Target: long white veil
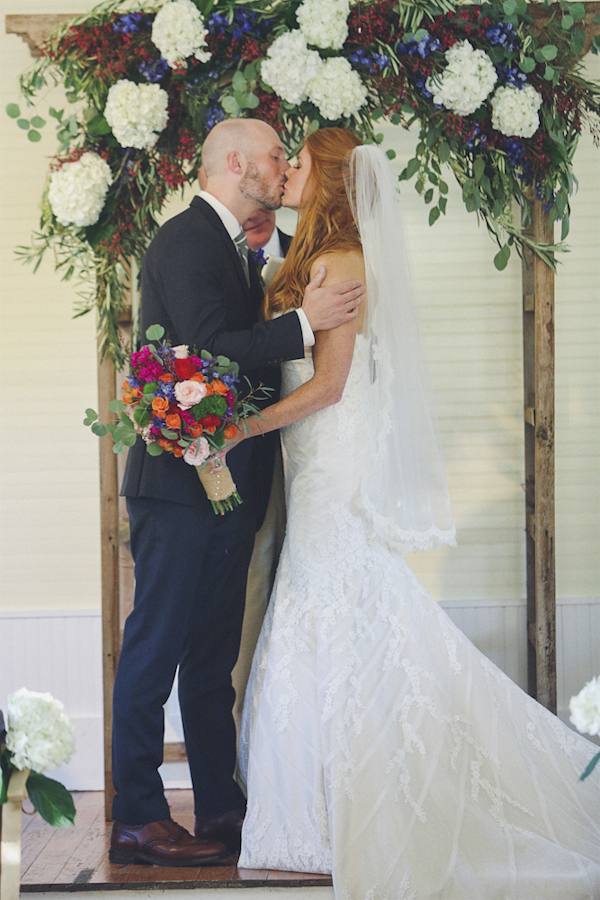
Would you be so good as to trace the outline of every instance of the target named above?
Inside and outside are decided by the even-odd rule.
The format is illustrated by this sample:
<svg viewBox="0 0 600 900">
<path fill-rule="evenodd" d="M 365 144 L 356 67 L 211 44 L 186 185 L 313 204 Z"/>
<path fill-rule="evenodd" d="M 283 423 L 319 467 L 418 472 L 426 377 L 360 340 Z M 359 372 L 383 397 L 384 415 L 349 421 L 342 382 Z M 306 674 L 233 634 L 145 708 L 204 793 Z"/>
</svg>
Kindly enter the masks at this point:
<svg viewBox="0 0 600 900">
<path fill-rule="evenodd" d="M 361 501 L 372 517 L 378 536 L 403 550 L 422 550 L 442 544 L 456 545 L 456 538 L 436 418 L 425 373 L 416 305 L 405 245 L 397 185 L 385 154 L 375 145 L 363 145 L 352 151 L 346 175 L 346 189 L 361 239 L 365 261 L 368 299 L 364 333 L 370 341 L 371 351 L 370 426 L 377 432 L 376 457 L 362 477 Z"/>
</svg>

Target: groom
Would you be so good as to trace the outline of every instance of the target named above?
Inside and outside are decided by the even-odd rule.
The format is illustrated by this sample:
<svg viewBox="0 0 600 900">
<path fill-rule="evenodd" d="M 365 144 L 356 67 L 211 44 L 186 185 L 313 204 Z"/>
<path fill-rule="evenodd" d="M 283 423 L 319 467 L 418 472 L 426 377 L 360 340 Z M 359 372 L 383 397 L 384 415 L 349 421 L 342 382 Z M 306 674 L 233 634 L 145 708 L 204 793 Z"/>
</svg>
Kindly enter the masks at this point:
<svg viewBox="0 0 600 900">
<path fill-rule="evenodd" d="M 110 860 L 177 866 L 211 864 L 238 847 L 245 800 L 233 777 L 236 756 L 231 671 L 238 655 L 247 572 L 255 535 L 265 513 L 272 471 L 274 435 L 261 439 L 243 442 L 228 455 L 228 464 L 244 502 L 222 518 L 214 515 L 194 468 L 168 454 L 151 458 L 140 438 L 130 452 L 121 493 L 127 497 L 136 582 L 134 609 L 126 622 L 114 693 L 113 776 L 115 788 Z M 299 358 L 314 341 L 314 331 L 332 328 L 355 317 L 364 289 L 358 281 L 322 288 L 325 269 L 306 288 L 302 309 L 267 322 L 259 321 L 262 292 L 257 272 L 249 260 L 240 223 L 259 209 L 279 208 L 289 165 L 276 131 L 256 119 L 225 120 L 211 131 L 201 153 L 208 184 L 187 210 L 163 225 L 148 249 L 142 271 L 142 336 L 151 324 L 162 324 L 171 343 L 226 356 L 239 363 L 241 378 L 273 387 L 275 400 L 279 386 L 279 362 Z M 171 820 L 158 770 L 163 758 L 164 707 L 179 665 L 179 699 L 195 799 L 196 837 Z"/>
</svg>

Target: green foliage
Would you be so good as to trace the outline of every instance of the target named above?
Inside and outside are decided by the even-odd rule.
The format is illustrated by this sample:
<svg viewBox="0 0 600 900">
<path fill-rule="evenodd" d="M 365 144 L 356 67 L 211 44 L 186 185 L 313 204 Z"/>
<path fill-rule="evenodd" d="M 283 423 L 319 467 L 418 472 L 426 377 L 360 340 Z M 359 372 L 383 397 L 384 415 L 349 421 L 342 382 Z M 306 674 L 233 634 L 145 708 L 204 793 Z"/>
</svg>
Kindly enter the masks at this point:
<svg viewBox="0 0 600 900">
<path fill-rule="evenodd" d="M 591 759 L 588 765 L 580 777 L 580 780 L 583 780 L 589 776 L 593 771 L 595 767 L 600 761 L 600 751 Z"/>
<path fill-rule="evenodd" d="M 28 796 L 33 806 L 46 822 L 55 827 L 61 828 L 74 825 L 76 811 L 71 794 L 62 784 L 38 772 L 31 771 L 27 780 L 26 785 Z"/>
<path fill-rule="evenodd" d="M 66 90 L 67 108 L 33 109 L 30 118 L 13 102 L 5 110 L 33 143 L 41 140 L 41 130 L 51 119 L 56 129 L 58 152 L 53 169 L 79 157 L 85 150 L 102 153 L 114 176 L 98 221 L 86 228 L 59 224 L 44 193 L 40 226 L 30 245 L 16 252 L 36 270 L 48 249 L 54 254 L 56 269 L 66 281 L 75 280 L 80 297 L 75 315 L 96 310 L 101 353 L 121 366 L 128 350 L 120 343 L 118 319 L 127 301 L 130 279 L 122 260 L 135 260 L 138 272 L 146 247 L 156 232 L 163 205 L 177 189 L 196 180 L 202 143 L 212 122 L 223 115 L 261 117 L 278 127 L 288 154 L 296 153 L 306 134 L 328 124 L 353 129 L 365 142 L 383 142 L 377 124 L 384 120 L 407 128 L 419 122 L 419 143 L 399 177 L 413 183 L 427 207 L 431 226 L 446 214 L 448 195 L 447 170 L 451 170 L 459 185 L 465 207 L 484 223 L 498 246 L 495 266 L 504 267 L 513 245 L 519 254 L 526 245 L 552 266 L 558 245 L 544 247 L 533 242 L 513 219 L 513 207 L 529 218 L 534 195 L 539 195 L 553 221 L 560 222 L 563 241 L 569 228 L 569 200 L 575 185 L 571 165 L 583 122 L 593 124 L 600 109 L 600 87 L 584 79 L 579 57 L 584 43 L 583 3 L 543 0 L 534 19 L 527 0 L 489 0 L 484 4 L 460 5 L 450 0 L 400 0 L 397 7 L 377 5 L 377 15 L 387 22 L 388 39 L 380 35 L 360 44 L 355 35 L 374 33 L 361 26 L 375 0 L 351 5 L 351 37 L 340 51 L 321 51 L 322 58 L 339 55 L 348 59 L 367 88 L 368 100 L 356 115 L 331 122 L 307 99 L 297 105 L 280 99 L 261 79 L 260 63 L 274 37 L 297 26 L 295 12 L 300 0 L 246 0 L 193 0 L 204 17 L 217 10 L 227 23 L 219 41 L 213 36 L 211 61 L 203 64 L 192 58 L 181 71 L 167 69 L 158 82 L 169 98 L 169 122 L 154 146 L 146 150 L 120 147 L 104 114 L 109 88 L 119 77 L 141 83 L 140 59 L 158 61 L 159 55 L 151 40 L 151 26 L 158 0 L 106 0 L 57 29 L 48 40 L 46 53 L 21 79 L 21 92 L 27 107 L 44 104 L 48 89 L 57 84 Z M 521 72 L 543 99 L 538 132 L 511 147 L 493 126 L 489 98 L 470 116 L 458 116 L 443 108 L 436 108 L 424 87 L 426 76 L 444 70 L 445 56 L 429 39 L 442 33 L 455 41 L 467 39 L 486 52 L 499 71 Z M 143 11 L 143 27 L 126 35 L 109 27 L 115 18 L 134 9 Z M 496 26 L 513 25 L 518 43 L 492 41 L 479 21 L 484 15 Z M 235 16 L 252 12 L 254 22 L 241 39 L 236 32 Z M 373 67 L 355 62 L 359 48 L 386 61 Z M 595 37 L 592 52 L 600 52 L 600 38 Z M 125 445 L 130 436 L 122 434 L 116 444 Z M 418 41 L 428 46 L 414 53 Z"/>
</svg>

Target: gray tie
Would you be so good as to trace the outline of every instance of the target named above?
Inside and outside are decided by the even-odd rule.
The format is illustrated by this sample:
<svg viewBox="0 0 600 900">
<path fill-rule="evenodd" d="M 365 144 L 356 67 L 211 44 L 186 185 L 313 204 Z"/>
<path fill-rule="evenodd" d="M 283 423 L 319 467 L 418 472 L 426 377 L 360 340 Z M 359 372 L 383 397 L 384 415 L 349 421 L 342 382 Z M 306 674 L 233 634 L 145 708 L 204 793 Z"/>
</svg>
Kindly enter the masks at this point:
<svg viewBox="0 0 600 900">
<path fill-rule="evenodd" d="M 245 232 L 241 230 L 238 235 L 233 239 L 244 270 L 247 285 L 250 285 L 248 255 L 248 245 Z"/>
</svg>

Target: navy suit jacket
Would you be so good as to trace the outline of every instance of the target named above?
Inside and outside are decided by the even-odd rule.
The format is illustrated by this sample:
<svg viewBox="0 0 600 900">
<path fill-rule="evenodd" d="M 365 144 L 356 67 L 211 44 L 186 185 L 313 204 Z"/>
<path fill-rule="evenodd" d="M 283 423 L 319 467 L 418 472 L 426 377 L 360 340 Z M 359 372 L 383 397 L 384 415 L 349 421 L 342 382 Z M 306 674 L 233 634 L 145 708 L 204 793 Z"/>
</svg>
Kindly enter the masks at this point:
<svg viewBox="0 0 600 900">
<path fill-rule="evenodd" d="M 163 326 L 172 345 L 186 344 L 199 353 L 203 349 L 215 355 L 225 355 L 240 365 L 240 378 L 247 376 L 255 388 L 261 383 L 275 389 L 268 403 L 278 398 L 280 380 L 279 365 L 283 360 L 300 358 L 305 355 L 301 327 L 297 315 L 287 315 L 265 322 L 259 321 L 262 291 L 256 269 L 250 264 L 250 288 L 247 283 L 237 251 L 220 218 L 211 206 L 199 197 L 194 197 L 189 208 L 163 225 L 149 246 L 142 269 L 141 335 L 144 341 L 146 329 L 156 323 Z M 128 497 L 146 497 L 204 508 L 213 513 L 193 467 L 165 452 L 157 458 L 149 455 L 139 437 L 129 452 L 121 493 Z M 244 441 L 228 454 L 228 463 L 242 499 L 257 503 L 257 528 L 263 517 L 269 495 L 276 433 Z"/>
</svg>

